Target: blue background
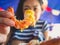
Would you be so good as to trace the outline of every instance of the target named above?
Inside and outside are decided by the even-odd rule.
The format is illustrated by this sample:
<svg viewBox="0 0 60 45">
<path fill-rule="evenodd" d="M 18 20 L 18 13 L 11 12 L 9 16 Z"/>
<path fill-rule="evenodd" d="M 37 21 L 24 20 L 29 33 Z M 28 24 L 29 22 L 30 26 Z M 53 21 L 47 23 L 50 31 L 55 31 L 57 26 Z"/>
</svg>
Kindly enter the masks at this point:
<svg viewBox="0 0 60 45">
<path fill-rule="evenodd" d="M 60 23 L 60 13 L 59 16 L 56 16 L 52 14 L 50 13 L 52 12 L 48 12 L 46 11 L 42 14 L 41 19 L 44 20 L 48 21 L 48 23 Z M 0 0 L 0 7 L 3 7 L 1 8 L 6 9 L 10 6 L 12 6 L 14 9 L 16 13 L 16 10 L 18 6 L 19 0 Z M 52 8 L 53 9 L 60 10 L 60 1 L 58 0 L 48 0 L 48 7 Z"/>
</svg>

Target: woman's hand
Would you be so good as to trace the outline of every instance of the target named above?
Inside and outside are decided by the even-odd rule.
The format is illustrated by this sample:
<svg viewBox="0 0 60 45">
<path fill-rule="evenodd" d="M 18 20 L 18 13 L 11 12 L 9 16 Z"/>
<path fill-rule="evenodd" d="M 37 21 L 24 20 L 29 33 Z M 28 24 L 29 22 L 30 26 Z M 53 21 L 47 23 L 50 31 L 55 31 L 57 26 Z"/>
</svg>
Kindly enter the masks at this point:
<svg viewBox="0 0 60 45">
<path fill-rule="evenodd" d="M 36 40 L 35 39 L 31 40 L 28 44 L 29 45 L 40 45 L 40 44 L 39 40 Z"/>
<path fill-rule="evenodd" d="M 15 22 L 9 18 L 13 16 L 14 15 L 10 12 L 6 11 L 0 11 L 0 43 L 5 42 L 7 38 L 8 33 L 9 35 L 10 30 L 10 26 L 14 26 L 15 24 Z M 2 39 L 3 39 L 3 40 L 2 41 Z"/>
</svg>

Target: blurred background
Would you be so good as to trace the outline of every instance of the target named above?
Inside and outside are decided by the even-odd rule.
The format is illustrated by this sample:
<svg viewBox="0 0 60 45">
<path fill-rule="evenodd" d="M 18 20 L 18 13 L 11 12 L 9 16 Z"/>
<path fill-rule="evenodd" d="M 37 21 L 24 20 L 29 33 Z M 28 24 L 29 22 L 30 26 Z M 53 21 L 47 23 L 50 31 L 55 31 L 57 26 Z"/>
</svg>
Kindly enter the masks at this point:
<svg viewBox="0 0 60 45">
<path fill-rule="evenodd" d="M 48 28 L 49 32 L 49 36 L 53 37 L 51 38 L 60 37 L 60 1 L 58 0 L 43 0 L 44 5 L 43 3 L 42 7 L 44 10 L 40 19 L 48 22 L 48 26 L 50 26 Z M 21 0 L 0 0 L 0 8 L 2 8 L 6 10 L 9 6 L 13 7 L 14 8 L 14 12 L 16 12 L 18 5 L 20 1 Z"/>
</svg>

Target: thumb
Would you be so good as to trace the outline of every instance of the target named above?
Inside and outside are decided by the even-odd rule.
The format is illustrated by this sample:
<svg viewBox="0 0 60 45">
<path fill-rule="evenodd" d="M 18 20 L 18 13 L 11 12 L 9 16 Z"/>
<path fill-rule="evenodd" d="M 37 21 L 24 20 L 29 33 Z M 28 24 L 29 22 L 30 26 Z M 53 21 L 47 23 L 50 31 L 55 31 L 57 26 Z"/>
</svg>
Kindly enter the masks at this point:
<svg viewBox="0 0 60 45">
<path fill-rule="evenodd" d="M 14 17 L 14 9 L 11 7 L 10 7 L 6 10 L 12 13 Z"/>
</svg>

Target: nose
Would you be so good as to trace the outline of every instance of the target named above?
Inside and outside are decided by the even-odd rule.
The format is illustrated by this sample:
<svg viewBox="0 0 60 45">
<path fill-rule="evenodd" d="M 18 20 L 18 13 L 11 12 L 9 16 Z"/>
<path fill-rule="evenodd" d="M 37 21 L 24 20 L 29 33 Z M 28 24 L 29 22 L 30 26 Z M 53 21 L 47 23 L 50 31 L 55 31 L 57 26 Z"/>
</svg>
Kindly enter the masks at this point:
<svg viewBox="0 0 60 45">
<path fill-rule="evenodd" d="M 30 10 L 34 11 L 34 8 L 32 7 L 30 7 Z"/>
</svg>

